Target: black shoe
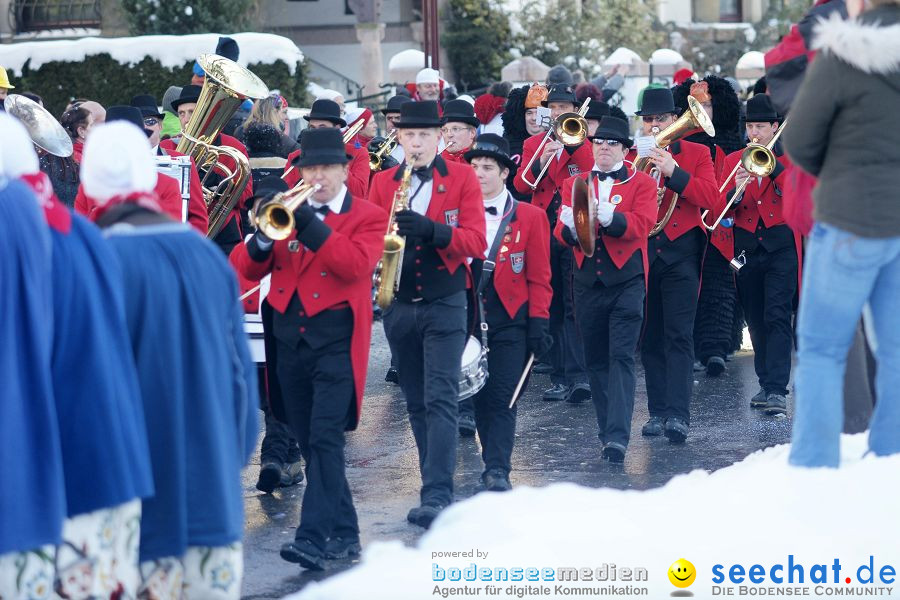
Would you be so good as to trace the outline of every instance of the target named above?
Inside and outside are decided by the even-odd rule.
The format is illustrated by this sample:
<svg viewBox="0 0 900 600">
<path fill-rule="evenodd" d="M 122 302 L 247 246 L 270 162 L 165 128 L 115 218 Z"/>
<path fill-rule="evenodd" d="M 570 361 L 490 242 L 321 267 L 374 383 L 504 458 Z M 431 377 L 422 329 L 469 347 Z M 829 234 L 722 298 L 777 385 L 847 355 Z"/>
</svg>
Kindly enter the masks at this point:
<svg viewBox="0 0 900 600">
<path fill-rule="evenodd" d="M 695 360 L 693 364 L 693 371 L 695 372 L 699 372 L 704 370 L 705 368 L 702 363 L 698 360 Z"/>
<path fill-rule="evenodd" d="M 687 423 L 681 419 L 676 417 L 671 417 L 665 420 L 664 432 L 667 439 L 672 443 L 683 443 L 687 438 L 689 431 L 689 427 Z"/>
<path fill-rule="evenodd" d="M 399 384 L 399 374 L 397 369 L 391 366 L 386 373 L 385 378 L 385 382 Z"/>
<path fill-rule="evenodd" d="M 756 408 L 763 408 L 767 406 L 767 395 L 765 390 L 761 389 L 750 399 L 750 406 Z"/>
<path fill-rule="evenodd" d="M 613 442 L 609 442 L 603 446 L 602 457 L 612 463 L 616 463 L 620 464 L 624 462 L 626 447 L 619 443 Z"/>
<path fill-rule="evenodd" d="M 766 399 L 766 402 L 764 410 L 766 415 L 773 416 L 777 416 L 786 415 L 786 397 L 780 394 L 769 394 Z"/>
<path fill-rule="evenodd" d="M 336 537 L 328 540 L 325 547 L 324 556 L 327 559 L 342 559 L 359 557 L 361 552 L 361 546 L 358 538 L 348 538 Z"/>
<path fill-rule="evenodd" d="M 553 366 L 548 363 L 540 362 L 536 362 L 532 368 L 532 374 L 548 374 L 552 373 L 554 369 Z"/>
<path fill-rule="evenodd" d="M 425 529 L 429 529 L 432 523 L 436 518 L 446 507 L 440 504 L 434 504 L 430 503 L 422 505 L 419 509 L 418 515 L 415 524 Z"/>
<path fill-rule="evenodd" d="M 651 416 L 641 429 L 642 436 L 649 437 L 662 436 L 664 431 L 664 418 L 657 416 Z"/>
<path fill-rule="evenodd" d="M 458 426 L 459 434 L 464 437 L 471 437 L 475 436 L 476 430 L 476 426 L 474 418 L 468 415 L 460 415 L 458 422 Z"/>
<path fill-rule="evenodd" d="M 280 485 L 282 474 L 282 464 L 277 462 L 267 462 L 262 465 L 260 471 L 258 480 L 256 484 L 256 488 L 261 491 L 270 494 Z"/>
<path fill-rule="evenodd" d="M 324 570 L 325 566 L 325 558 L 321 551 L 309 540 L 302 539 L 282 545 L 280 552 L 281 558 L 292 563 L 297 563 L 307 569 L 314 570 Z"/>
<path fill-rule="evenodd" d="M 298 461 L 285 464 L 282 469 L 279 487 L 289 487 L 301 483 L 304 479 L 303 469 L 301 461 Z"/>
<path fill-rule="evenodd" d="M 719 376 L 726 368 L 725 361 L 722 357 L 716 356 L 711 356 L 706 363 L 706 371 L 708 376 L 715 377 Z"/>
<path fill-rule="evenodd" d="M 544 401 L 561 401 L 567 398 L 569 391 L 569 387 L 563 384 L 553 384 L 551 387 L 544 391 L 542 397 Z"/>
<path fill-rule="evenodd" d="M 416 507 L 409 510 L 407 517 L 407 522 L 414 524 L 418 524 L 419 516 L 421 512 L 421 507 Z"/>
<path fill-rule="evenodd" d="M 487 491 L 502 492 L 511 490 L 511 486 L 508 475 L 503 469 L 490 469 L 482 475 L 482 480 Z"/>
<path fill-rule="evenodd" d="M 569 393 L 566 398 L 566 402 L 576 404 L 580 403 L 591 398 L 591 393 L 590 386 L 586 383 L 575 383 L 570 389 Z"/>
</svg>

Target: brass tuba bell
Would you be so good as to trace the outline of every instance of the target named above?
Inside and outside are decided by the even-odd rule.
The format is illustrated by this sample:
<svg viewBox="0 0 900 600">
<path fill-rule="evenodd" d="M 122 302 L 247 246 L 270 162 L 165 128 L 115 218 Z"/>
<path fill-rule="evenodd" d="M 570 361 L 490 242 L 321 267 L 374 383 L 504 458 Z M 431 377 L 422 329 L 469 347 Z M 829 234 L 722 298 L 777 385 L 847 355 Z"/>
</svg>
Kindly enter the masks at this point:
<svg viewBox="0 0 900 600">
<path fill-rule="evenodd" d="M 4 100 L 4 108 L 6 112 L 17 119 L 25 126 L 33 143 L 42 150 L 56 156 L 65 158 L 73 155 L 73 143 L 71 138 L 59 122 L 45 109 L 37 103 L 24 96 L 16 94 L 11 94 Z"/>
</svg>

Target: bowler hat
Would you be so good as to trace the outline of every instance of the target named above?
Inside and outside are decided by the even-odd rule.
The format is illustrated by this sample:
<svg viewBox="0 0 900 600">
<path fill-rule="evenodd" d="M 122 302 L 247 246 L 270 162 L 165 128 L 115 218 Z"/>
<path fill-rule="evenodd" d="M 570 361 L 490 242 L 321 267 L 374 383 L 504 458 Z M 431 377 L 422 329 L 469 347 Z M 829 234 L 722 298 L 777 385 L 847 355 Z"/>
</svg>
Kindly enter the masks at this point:
<svg viewBox="0 0 900 600">
<path fill-rule="evenodd" d="M 510 156 L 509 142 L 504 138 L 496 134 L 486 133 L 478 136 L 471 149 L 464 154 L 464 157 L 467 162 L 471 162 L 473 158 L 480 157 L 485 157 L 495 159 L 501 166 L 510 169 L 511 173 L 515 173 L 517 169 L 517 165 Z"/>
<path fill-rule="evenodd" d="M 449 122 L 459 122 L 470 125 L 477 128 L 480 124 L 479 119 L 474 115 L 474 106 L 465 100 L 456 99 L 445 102 L 443 115 L 441 120 L 443 125 Z"/>
<path fill-rule="evenodd" d="M 117 105 L 108 107 L 106 111 L 106 122 L 121 121 L 125 121 L 133 124 L 137 127 L 149 137 L 153 134 L 144 128 L 143 119 L 140 109 L 133 106 Z"/>
<path fill-rule="evenodd" d="M 273 175 L 261 179 L 253 188 L 253 195 L 256 197 L 261 197 L 270 194 L 287 192 L 289 188 L 288 184 L 279 176 Z"/>
<path fill-rule="evenodd" d="M 156 103 L 155 97 L 151 95 L 136 95 L 131 100 L 130 105 L 139 109 L 143 117 L 150 117 L 155 116 L 161 118 L 164 116 Z"/>
<path fill-rule="evenodd" d="M 301 139 L 301 153 L 295 164 L 299 167 L 304 167 L 320 165 L 345 164 L 349 162 L 350 158 L 347 154 L 340 130 L 336 128 L 322 128 L 318 129 L 306 129 Z"/>
<path fill-rule="evenodd" d="M 202 88 L 196 85 L 188 85 L 183 87 L 177 99 L 172 101 L 171 106 L 176 115 L 180 105 L 190 103 L 197 103 L 199 99 Z"/>
<path fill-rule="evenodd" d="M 550 87 L 547 97 L 541 104 L 546 107 L 549 106 L 549 102 L 571 102 L 574 106 L 578 104 L 573 87 L 567 84 L 560 84 Z"/>
<path fill-rule="evenodd" d="M 678 111 L 675 106 L 672 91 L 668 88 L 647 88 L 643 92 L 640 110 L 635 112 L 635 115 L 642 116 L 648 116 L 672 113 L 677 115 Z"/>
<path fill-rule="evenodd" d="M 595 120 L 600 121 L 604 116 L 608 116 L 610 113 L 610 106 L 605 102 L 592 100 L 588 107 L 585 117 L 586 120 Z"/>
<path fill-rule="evenodd" d="M 399 95 L 395 95 L 389 99 L 385 108 L 381 109 L 382 114 L 386 115 L 389 113 L 399 113 L 401 105 L 407 102 L 412 102 L 412 100 L 409 96 Z"/>
<path fill-rule="evenodd" d="M 314 102 L 308 115 L 303 117 L 306 121 L 317 120 L 322 120 L 329 121 L 341 127 L 345 127 L 348 123 L 341 117 L 340 106 L 332 100 L 320 99 Z"/>
<path fill-rule="evenodd" d="M 602 117 L 598 126 L 593 135 L 588 137 L 592 140 L 597 139 L 608 139 L 617 140 L 623 144 L 626 149 L 632 147 L 633 141 L 630 137 L 628 122 L 620 118 L 609 116 Z"/>
<path fill-rule="evenodd" d="M 765 94 L 756 94 L 747 101 L 745 122 L 780 122 L 780 118 L 776 112 L 769 96 Z"/>
<path fill-rule="evenodd" d="M 237 61 L 239 57 L 239 47 L 237 43 L 233 38 L 222 36 L 218 40 L 215 52 L 216 55 L 222 56 L 232 61 Z"/>
<path fill-rule="evenodd" d="M 405 103 L 401 106 L 400 113 L 400 120 L 396 123 L 396 127 L 401 128 L 441 128 L 441 121 L 438 114 L 438 107 L 436 101 L 417 101 Z"/>
</svg>

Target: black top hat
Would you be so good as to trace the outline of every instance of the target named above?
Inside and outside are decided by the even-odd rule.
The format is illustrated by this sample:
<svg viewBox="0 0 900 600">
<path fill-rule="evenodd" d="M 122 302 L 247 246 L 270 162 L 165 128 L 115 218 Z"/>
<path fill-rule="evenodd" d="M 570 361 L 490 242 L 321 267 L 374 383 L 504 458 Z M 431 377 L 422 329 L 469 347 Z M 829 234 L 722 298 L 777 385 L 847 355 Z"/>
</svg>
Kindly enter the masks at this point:
<svg viewBox="0 0 900 600">
<path fill-rule="evenodd" d="M 400 111 L 400 120 L 396 123 L 396 127 L 401 128 L 441 128 L 441 122 L 438 112 L 438 107 L 436 101 L 417 101 L 402 104 Z"/>
<path fill-rule="evenodd" d="M 486 133 L 478 136 L 471 149 L 464 154 L 465 161 L 469 162 L 476 157 L 485 157 L 494 159 L 500 164 L 501 168 L 506 167 L 514 174 L 517 169 L 517 165 L 510 156 L 509 142 L 504 138 L 496 134 Z"/>
<path fill-rule="evenodd" d="M 677 115 L 678 111 L 675 106 L 672 91 L 668 88 L 650 88 L 644 90 L 640 110 L 635 112 L 635 115 L 642 116 L 648 116 L 672 113 Z"/>
<path fill-rule="evenodd" d="M 306 121 L 317 120 L 324 120 L 329 121 L 341 127 L 345 127 L 347 123 L 341 116 L 340 107 L 335 101 L 324 99 L 319 99 L 314 102 L 312 106 L 309 114 L 303 117 Z"/>
<path fill-rule="evenodd" d="M 289 185 L 279 176 L 273 175 L 261 179 L 261 180 L 253 186 L 253 193 L 254 197 L 261 197 L 271 194 L 287 192 L 289 189 Z"/>
<path fill-rule="evenodd" d="M 199 99 L 202 88 L 196 85 L 188 85 L 183 87 L 178 98 L 170 103 L 174 112 L 177 114 L 179 105 L 190 103 L 197 103 Z"/>
<path fill-rule="evenodd" d="M 294 163 L 299 167 L 303 167 L 319 165 L 344 164 L 348 163 L 350 159 L 346 151 L 341 132 L 338 128 L 321 128 L 319 129 L 306 129 L 301 139 L 301 153 L 299 159 Z"/>
<path fill-rule="evenodd" d="M 549 89 L 547 99 L 541 102 L 544 107 L 548 107 L 550 102 L 569 102 L 574 105 L 578 105 L 573 86 L 566 84 L 554 85 Z"/>
<path fill-rule="evenodd" d="M 603 117 L 610 115 L 610 106 L 605 102 L 592 100 L 585 115 L 585 119 L 600 121 Z"/>
<path fill-rule="evenodd" d="M 401 105 L 407 102 L 411 102 L 412 100 L 409 96 L 399 95 L 395 95 L 389 99 L 385 108 L 381 109 L 382 114 L 386 115 L 389 113 L 399 113 Z"/>
<path fill-rule="evenodd" d="M 597 139 L 608 139 L 617 140 L 623 144 L 626 150 L 632 146 L 633 140 L 629 137 L 630 135 L 628 122 L 620 118 L 609 116 L 602 117 L 598 126 L 593 135 L 588 137 L 592 140 Z"/>
<path fill-rule="evenodd" d="M 475 117 L 473 105 L 464 100 L 450 100 L 444 104 L 444 112 L 442 118 L 442 125 L 451 122 L 459 122 L 470 125 L 477 128 L 480 124 L 479 118 Z"/>
<path fill-rule="evenodd" d="M 106 113 L 106 122 L 121 121 L 129 122 L 133 124 L 146 134 L 147 138 L 153 134 L 144 128 L 143 119 L 140 109 L 133 106 L 117 105 L 108 107 Z"/>
<path fill-rule="evenodd" d="M 745 122 L 780 122 L 780 118 L 776 112 L 769 96 L 765 94 L 756 94 L 747 101 Z"/>
<path fill-rule="evenodd" d="M 130 105 L 139 109 L 143 117 L 156 117 L 163 118 L 164 116 L 163 112 L 159 109 L 155 98 L 151 95 L 136 95 L 131 100 Z"/>
<path fill-rule="evenodd" d="M 219 38 L 215 52 L 215 54 L 236 62 L 239 57 L 239 47 L 237 43 L 233 38 L 223 36 Z"/>
</svg>

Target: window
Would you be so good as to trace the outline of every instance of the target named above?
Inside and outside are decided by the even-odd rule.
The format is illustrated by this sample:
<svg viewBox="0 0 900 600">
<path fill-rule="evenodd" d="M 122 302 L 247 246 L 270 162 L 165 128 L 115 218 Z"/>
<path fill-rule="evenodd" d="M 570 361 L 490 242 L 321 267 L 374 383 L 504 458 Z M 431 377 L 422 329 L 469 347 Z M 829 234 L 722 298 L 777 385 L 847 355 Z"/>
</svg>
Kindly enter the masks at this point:
<svg viewBox="0 0 900 600">
<path fill-rule="evenodd" d="M 742 19 L 742 13 L 741 0 L 719 0 L 720 12 L 720 22 L 740 22 Z"/>
<path fill-rule="evenodd" d="M 101 17 L 100 0 L 14 0 L 13 7 L 16 31 L 20 33 L 32 31 L 38 31 L 67 28 L 90 28 L 101 27 Z"/>
</svg>

